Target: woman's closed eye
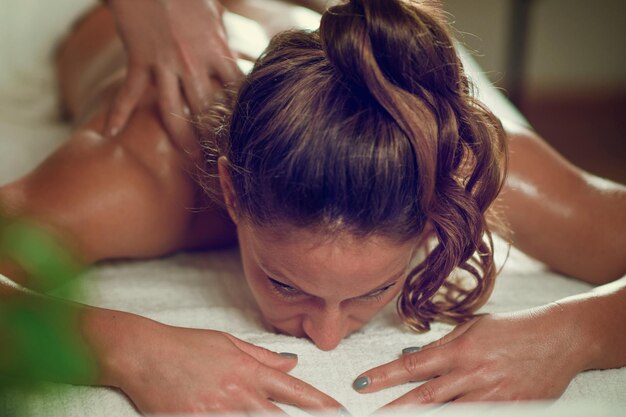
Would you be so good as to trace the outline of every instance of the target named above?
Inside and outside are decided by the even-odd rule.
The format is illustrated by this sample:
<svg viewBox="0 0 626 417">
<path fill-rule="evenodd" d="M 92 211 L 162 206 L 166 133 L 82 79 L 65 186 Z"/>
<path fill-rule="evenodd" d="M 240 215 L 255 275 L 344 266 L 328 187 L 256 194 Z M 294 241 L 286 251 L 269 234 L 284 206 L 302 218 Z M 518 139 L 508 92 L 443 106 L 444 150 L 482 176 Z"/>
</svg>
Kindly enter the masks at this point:
<svg viewBox="0 0 626 417">
<path fill-rule="evenodd" d="M 271 287 L 275 294 L 281 297 L 288 298 L 293 298 L 308 295 L 300 290 L 291 286 L 276 280 L 268 277 Z M 386 286 L 359 297 L 354 298 L 360 300 L 373 300 L 380 301 L 385 293 L 391 288 L 396 285 L 397 281 Z"/>
<path fill-rule="evenodd" d="M 301 291 L 295 288 L 281 282 L 268 277 L 269 282 L 270 280 L 272 290 L 278 295 L 284 297 L 288 298 L 292 298 L 301 295 L 305 295 Z"/>
<path fill-rule="evenodd" d="M 374 291 L 359 298 L 366 299 L 375 299 L 376 301 L 380 301 L 385 293 L 394 286 L 396 285 L 397 281 L 396 281 L 380 289 Z"/>
</svg>

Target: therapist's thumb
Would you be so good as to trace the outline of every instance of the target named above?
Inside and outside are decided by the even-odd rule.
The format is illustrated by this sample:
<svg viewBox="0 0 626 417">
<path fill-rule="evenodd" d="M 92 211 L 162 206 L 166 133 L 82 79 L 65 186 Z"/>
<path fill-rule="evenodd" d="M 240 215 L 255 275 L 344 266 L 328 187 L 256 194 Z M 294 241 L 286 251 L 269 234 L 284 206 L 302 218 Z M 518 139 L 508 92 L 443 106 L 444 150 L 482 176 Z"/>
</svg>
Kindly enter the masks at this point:
<svg viewBox="0 0 626 417">
<path fill-rule="evenodd" d="M 240 349 L 265 365 L 280 371 L 287 372 L 294 368 L 297 364 L 298 360 L 298 356 L 296 354 L 288 352 L 282 352 L 278 353 L 246 342 L 229 335 L 229 339 Z"/>
</svg>

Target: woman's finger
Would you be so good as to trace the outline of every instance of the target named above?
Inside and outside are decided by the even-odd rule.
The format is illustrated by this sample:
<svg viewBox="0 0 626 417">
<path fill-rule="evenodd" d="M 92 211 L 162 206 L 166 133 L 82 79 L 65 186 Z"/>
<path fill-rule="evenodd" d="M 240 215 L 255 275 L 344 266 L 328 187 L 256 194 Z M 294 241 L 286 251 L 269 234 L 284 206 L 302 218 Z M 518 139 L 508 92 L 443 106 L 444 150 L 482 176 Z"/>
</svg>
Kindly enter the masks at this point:
<svg viewBox="0 0 626 417">
<path fill-rule="evenodd" d="M 293 405 L 303 409 L 312 411 L 331 410 L 342 410 L 343 408 L 341 404 L 331 397 L 312 386 L 300 380 L 285 373 L 269 367 L 263 367 L 259 369 L 258 381 L 262 381 L 260 388 L 268 398 L 281 403 Z"/>
<path fill-rule="evenodd" d="M 123 129 L 130 116 L 140 99 L 148 83 L 149 77 L 147 69 L 135 66 L 130 66 L 128 70 L 124 81 L 110 107 L 105 124 L 105 135 L 110 136 L 114 136 Z"/>
<path fill-rule="evenodd" d="M 378 391 L 382 389 L 402 384 L 413 381 L 420 381 L 447 374 L 455 366 L 456 358 L 446 346 L 442 346 L 413 353 L 408 353 L 403 355 L 398 359 L 370 370 L 362 374 L 354 381 L 353 385 L 354 389 L 361 393 L 369 393 Z"/>
<path fill-rule="evenodd" d="M 439 377 L 433 379 L 423 384 L 384 406 L 382 410 L 404 406 L 432 404 L 448 402 L 453 400 L 459 396 L 464 394 L 468 389 L 467 384 L 468 378 L 459 372 L 452 372 L 452 373 Z"/>
</svg>

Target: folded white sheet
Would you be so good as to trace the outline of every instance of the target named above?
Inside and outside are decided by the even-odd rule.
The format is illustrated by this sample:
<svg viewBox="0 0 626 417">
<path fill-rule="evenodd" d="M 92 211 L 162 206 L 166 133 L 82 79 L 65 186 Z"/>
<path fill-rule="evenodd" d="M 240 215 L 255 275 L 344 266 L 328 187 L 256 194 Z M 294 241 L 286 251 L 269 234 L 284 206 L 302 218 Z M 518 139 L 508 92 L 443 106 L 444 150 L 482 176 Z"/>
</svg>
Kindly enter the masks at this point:
<svg viewBox="0 0 626 417">
<path fill-rule="evenodd" d="M 133 312 L 172 325 L 225 330 L 247 341 L 275 351 L 287 351 L 299 354 L 299 364 L 291 373 L 338 399 L 355 415 L 365 415 L 415 386 L 410 384 L 367 395 L 357 394 L 351 387 L 352 380 L 363 371 L 398 357 L 403 347 L 425 344 L 441 337 L 451 330 L 451 326 L 435 322 L 430 332 L 418 336 L 401 326 L 392 304 L 364 328 L 343 341 L 338 348 L 330 352 L 320 351 L 308 340 L 273 334 L 263 328 L 258 311 L 244 282 L 237 250 L 193 254 L 183 254 L 149 261 L 112 262 L 95 267 L 84 279 L 86 291 L 79 301 L 99 306 Z M 4 184 L 28 171 L 61 142 L 70 128 L 57 120 L 55 86 L 50 52 L 74 19 L 94 2 L 87 0 L 57 0 L 51 3 L 32 0 L 4 0 L 0 6 L 0 184 Z M 587 284 L 549 272 L 539 263 L 513 249 L 490 301 L 483 310 L 490 312 L 512 311 L 542 304 L 591 289 Z M 46 384 L 45 393 L 31 394 L 19 391 L 0 394 L 0 410 L 10 410 L 16 400 L 28 397 L 30 415 L 97 416 L 136 416 L 137 412 L 123 394 L 113 389 L 97 387 L 76 387 L 59 384 Z M 626 368 L 617 370 L 585 372 L 576 377 L 549 415 L 581 415 L 591 401 L 614 404 L 597 410 L 605 416 L 626 406 Z M 467 67 L 478 86 L 481 96 L 496 113 L 504 118 L 525 123 L 524 119 L 488 81 L 464 52 Z M 249 39 L 259 40 L 258 36 L 238 36 L 246 30 L 257 30 L 250 22 L 229 15 L 227 22 L 234 42 L 248 42 L 254 51 L 264 44 L 251 44 Z M 497 256 L 501 262 L 506 251 L 504 244 L 498 240 Z M 291 415 L 307 415 L 301 411 L 285 406 Z M 461 415 L 445 410 L 446 415 Z M 534 408 L 528 412 L 542 414 Z M 482 410 L 474 415 L 485 415 Z"/>
</svg>

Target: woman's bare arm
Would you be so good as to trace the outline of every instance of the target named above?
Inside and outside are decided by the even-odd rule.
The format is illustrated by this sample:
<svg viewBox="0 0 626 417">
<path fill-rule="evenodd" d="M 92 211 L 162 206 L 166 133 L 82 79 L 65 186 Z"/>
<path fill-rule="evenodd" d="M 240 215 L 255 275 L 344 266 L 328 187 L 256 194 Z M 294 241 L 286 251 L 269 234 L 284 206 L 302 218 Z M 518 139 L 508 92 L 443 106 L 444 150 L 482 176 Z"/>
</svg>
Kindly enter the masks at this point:
<svg viewBox="0 0 626 417">
<path fill-rule="evenodd" d="M 508 126 L 510 156 L 509 173 L 505 186 L 498 200 L 498 205 L 511 230 L 512 243 L 528 254 L 544 262 L 558 272 L 597 284 L 608 283 L 626 274 L 626 187 L 591 175 L 572 165 L 551 148 L 535 133 L 524 128 Z"/>
<path fill-rule="evenodd" d="M 124 369 L 132 364 L 131 346 L 136 330 L 156 322 L 130 313 L 87 306 L 23 290 L 0 275 L 0 313 L 9 315 L 14 319 L 21 315 L 28 317 L 29 326 L 25 326 L 23 321 L 0 320 L 0 334 L 2 358 L 0 362 L 0 375 L 24 378 L 28 380 L 48 380 L 73 384 L 119 386 L 121 382 L 118 378 Z M 72 364 L 48 367 L 49 369 L 33 368 L 33 353 L 43 349 L 48 360 L 60 360 L 55 356 L 73 355 L 74 359 Z M 32 339 L 50 334 L 55 335 L 45 345 L 37 346 L 32 345 Z M 25 334 L 30 334 L 30 340 L 13 336 Z M 16 333 L 14 326 L 21 326 L 20 331 Z"/>
<path fill-rule="evenodd" d="M 223 332 L 170 326 L 130 313 L 87 306 L 24 291 L 9 285 L 0 276 L 0 375 L 8 383 L 13 376 L 22 380 L 47 380 L 77 384 L 116 386 L 127 395 L 142 414 L 188 414 L 222 412 L 264 411 L 280 412 L 274 401 L 293 405 L 309 411 L 338 410 L 342 407 L 337 401 L 308 384 L 287 374 L 297 363 L 296 355 L 282 355 L 248 343 Z M 13 318 L 21 315 L 27 319 L 16 322 L 2 319 L 5 312 Z M 31 328 L 24 327 L 24 322 L 31 324 Z M 43 338 L 45 343 L 32 342 Z M 47 365 L 41 366 L 44 357 Z M 45 328 L 44 335 L 37 334 Z M 31 337 L 23 337 L 32 331 Z"/>
</svg>

